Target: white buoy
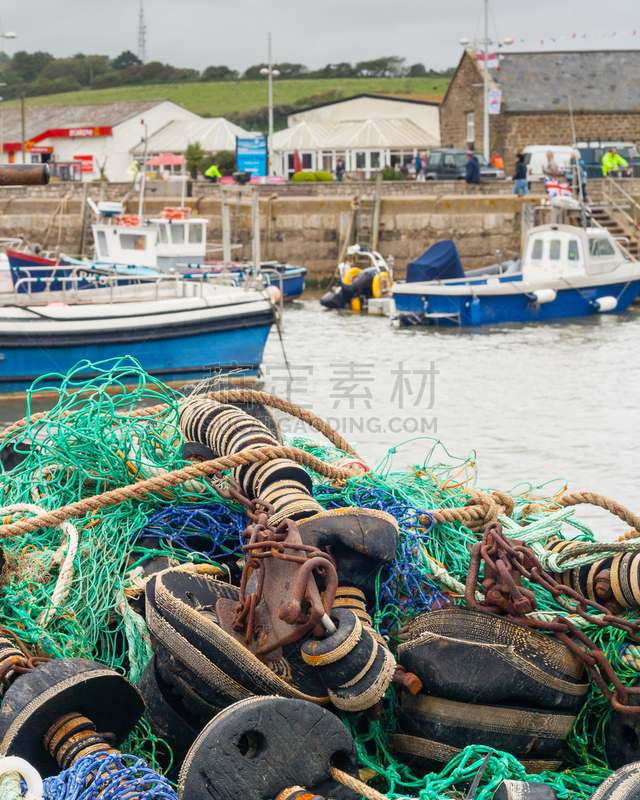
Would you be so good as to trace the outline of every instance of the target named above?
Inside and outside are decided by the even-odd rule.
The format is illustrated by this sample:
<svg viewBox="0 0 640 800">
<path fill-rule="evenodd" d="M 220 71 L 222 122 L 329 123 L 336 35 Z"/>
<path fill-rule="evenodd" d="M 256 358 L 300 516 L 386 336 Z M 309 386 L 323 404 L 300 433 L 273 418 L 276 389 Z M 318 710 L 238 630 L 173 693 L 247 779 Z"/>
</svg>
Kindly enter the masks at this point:
<svg viewBox="0 0 640 800">
<path fill-rule="evenodd" d="M 38 771 L 26 760 L 16 756 L 8 756 L 0 759 L 0 777 L 8 772 L 17 772 L 25 781 L 27 785 L 28 797 L 30 796 L 36 800 L 41 800 L 43 796 L 43 781 Z"/>
<path fill-rule="evenodd" d="M 598 298 L 594 301 L 597 311 L 601 313 L 608 312 L 614 310 L 617 306 L 617 299 L 612 296 L 605 296 Z"/>
<path fill-rule="evenodd" d="M 543 304 L 553 302 L 556 298 L 557 294 L 556 290 L 551 289 L 547 288 L 543 288 L 532 292 L 532 297 L 536 303 Z"/>
</svg>

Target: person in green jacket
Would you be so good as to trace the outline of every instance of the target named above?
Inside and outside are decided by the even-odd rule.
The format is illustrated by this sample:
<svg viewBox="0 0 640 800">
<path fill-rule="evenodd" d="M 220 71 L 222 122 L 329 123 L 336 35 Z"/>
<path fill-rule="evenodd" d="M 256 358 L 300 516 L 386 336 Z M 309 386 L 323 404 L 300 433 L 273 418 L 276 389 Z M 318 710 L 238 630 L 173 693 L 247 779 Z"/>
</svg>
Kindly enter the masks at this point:
<svg viewBox="0 0 640 800">
<path fill-rule="evenodd" d="M 611 150 L 605 153 L 602 158 L 602 172 L 605 177 L 610 171 L 617 172 L 622 168 L 628 167 L 628 162 L 618 154 L 616 148 L 612 146 Z"/>
<path fill-rule="evenodd" d="M 222 177 L 217 165 L 214 163 L 205 171 L 204 176 L 208 179 L 213 183 L 217 182 L 218 178 Z"/>
</svg>

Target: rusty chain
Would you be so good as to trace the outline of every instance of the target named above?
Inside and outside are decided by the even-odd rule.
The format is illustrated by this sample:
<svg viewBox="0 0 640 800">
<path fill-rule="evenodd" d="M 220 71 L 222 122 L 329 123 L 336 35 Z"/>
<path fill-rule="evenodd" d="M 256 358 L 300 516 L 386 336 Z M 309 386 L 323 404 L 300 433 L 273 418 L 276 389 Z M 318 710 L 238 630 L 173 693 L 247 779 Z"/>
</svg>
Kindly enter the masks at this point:
<svg viewBox="0 0 640 800">
<path fill-rule="evenodd" d="M 32 671 L 42 664 L 46 663 L 51 659 L 41 656 L 32 656 L 27 649 L 26 646 L 14 632 L 6 629 L 0 625 L 0 634 L 8 641 L 13 641 L 22 654 L 22 656 L 8 656 L 0 661 L 0 684 L 5 688 L 9 688 L 17 676 L 25 674 Z"/>
<path fill-rule="evenodd" d="M 517 540 L 511 540 L 504 535 L 501 524 L 494 521 L 485 531 L 482 540 L 473 545 L 470 556 L 470 566 L 466 581 L 465 598 L 468 607 L 500 615 L 507 615 L 530 628 L 550 631 L 583 661 L 591 678 L 616 711 L 640 715 L 640 705 L 629 705 L 629 695 L 640 695 L 640 687 L 624 686 L 603 651 L 579 628 L 567 618 L 558 615 L 551 621 L 536 620 L 525 616 L 536 610 L 537 602 L 534 592 L 521 585 L 522 578 L 538 585 L 550 593 L 556 602 L 571 614 L 577 614 L 588 623 L 604 628 L 613 627 L 624 631 L 636 642 L 640 642 L 640 624 L 610 614 L 607 608 L 587 598 L 572 588 L 558 582 L 546 572 L 532 550 Z M 481 584 L 484 591 L 485 600 L 478 602 L 475 597 L 482 562 L 484 562 L 484 576 Z M 603 615 L 597 618 L 587 612 L 587 606 Z M 574 601 L 574 606 L 564 598 Z"/>
<path fill-rule="evenodd" d="M 244 631 L 246 644 L 250 646 L 255 641 L 256 627 L 256 610 L 263 597 L 266 569 L 264 560 L 269 559 L 298 565 L 299 569 L 290 587 L 280 586 L 280 606 L 279 617 L 289 625 L 300 625 L 301 633 L 312 628 L 316 637 L 336 630 L 329 616 L 338 586 L 338 577 L 334 560 L 328 553 L 302 542 L 296 523 L 290 519 L 285 519 L 277 525 L 270 525 L 268 520 L 276 511 L 271 504 L 258 498 L 252 501 L 243 493 L 240 486 L 227 476 L 218 476 L 218 482 L 212 482 L 217 493 L 226 499 L 233 500 L 245 508 L 250 521 L 242 535 L 242 539 L 249 540 L 240 548 L 245 557 L 241 580 L 239 602 L 232 628 L 237 631 Z M 254 591 L 248 591 L 249 580 L 257 571 L 257 580 Z M 324 588 L 318 591 L 318 584 Z"/>
</svg>

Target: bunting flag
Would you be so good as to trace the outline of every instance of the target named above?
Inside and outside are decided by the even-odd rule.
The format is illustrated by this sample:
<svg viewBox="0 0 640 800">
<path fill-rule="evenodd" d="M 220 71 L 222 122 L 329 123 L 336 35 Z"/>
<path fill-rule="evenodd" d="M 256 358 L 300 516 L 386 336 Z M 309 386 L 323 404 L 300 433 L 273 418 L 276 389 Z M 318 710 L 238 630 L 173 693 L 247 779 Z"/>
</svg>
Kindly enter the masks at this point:
<svg viewBox="0 0 640 800">
<path fill-rule="evenodd" d="M 497 51 L 490 46 L 487 55 L 488 66 L 491 70 L 499 67 Z M 485 53 L 483 48 L 476 48 L 477 63 L 480 69 L 484 69 Z"/>
<path fill-rule="evenodd" d="M 564 40 L 599 40 L 603 38 L 617 38 L 626 36 L 633 37 L 637 37 L 637 28 L 630 31 L 606 31 L 602 33 L 597 33 L 589 34 L 576 31 L 568 35 L 550 36 L 545 39 L 539 38 L 515 38 L 511 44 L 497 43 L 498 48 L 503 49 L 514 44 L 518 45 L 523 44 L 539 44 L 543 46 L 546 44 L 553 45 Z M 490 43 L 490 46 L 495 47 L 495 43 Z M 492 65 L 490 60 L 490 69 Z"/>
</svg>

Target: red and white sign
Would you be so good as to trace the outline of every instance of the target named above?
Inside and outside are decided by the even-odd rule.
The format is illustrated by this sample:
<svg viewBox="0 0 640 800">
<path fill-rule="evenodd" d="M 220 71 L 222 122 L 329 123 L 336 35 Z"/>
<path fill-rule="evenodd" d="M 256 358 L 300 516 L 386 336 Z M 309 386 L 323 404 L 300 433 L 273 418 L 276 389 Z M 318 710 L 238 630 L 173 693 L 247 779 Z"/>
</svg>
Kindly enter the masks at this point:
<svg viewBox="0 0 640 800">
<path fill-rule="evenodd" d="M 53 138 L 80 138 L 102 136 L 108 136 L 112 134 L 112 130 L 111 126 L 98 126 L 94 127 L 87 127 L 65 128 L 49 129 L 27 141 L 24 145 L 27 152 L 33 152 L 33 146 L 44 139 Z M 19 143 L 16 149 L 21 149 Z"/>
<path fill-rule="evenodd" d="M 82 172 L 94 172 L 93 161 L 93 155 L 74 155 L 73 160 L 82 162 Z"/>
<path fill-rule="evenodd" d="M 30 152 L 33 153 L 48 154 L 52 154 L 54 149 L 53 147 L 41 146 L 36 145 L 30 148 Z"/>
</svg>

